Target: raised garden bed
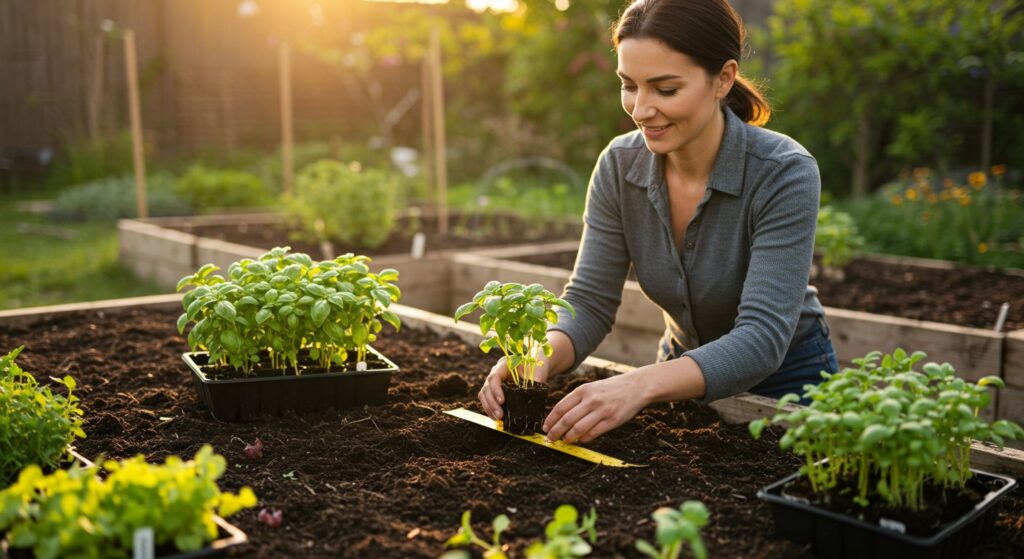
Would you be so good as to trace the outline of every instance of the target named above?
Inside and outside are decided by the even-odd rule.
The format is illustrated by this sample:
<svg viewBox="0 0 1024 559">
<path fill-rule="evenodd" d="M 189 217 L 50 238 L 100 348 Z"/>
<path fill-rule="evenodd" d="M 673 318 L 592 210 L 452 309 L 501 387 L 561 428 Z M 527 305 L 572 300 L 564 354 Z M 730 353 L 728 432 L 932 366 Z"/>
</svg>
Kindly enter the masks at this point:
<svg viewBox="0 0 1024 559">
<path fill-rule="evenodd" d="M 145 220 L 120 220 L 119 225 L 119 259 L 139 277 L 171 290 L 181 277 L 190 274 L 205 263 L 213 263 L 224 269 L 237 260 L 256 257 L 274 246 L 291 246 L 295 251 L 308 253 L 317 260 L 323 257 L 322 247 L 292 239 L 281 214 L 235 214 L 178 218 L 156 218 Z M 456 216 L 452 216 L 450 234 L 439 236 L 433 217 L 401 217 L 393 234 L 382 246 L 371 249 L 337 243 L 332 246 L 334 254 L 352 252 L 373 256 L 375 268 L 397 268 L 402 274 L 403 303 L 443 314 L 450 311 L 444 295 L 450 282 L 450 257 L 455 251 L 524 243 L 530 239 L 579 238 L 579 226 L 575 220 L 537 224 L 509 215 Z M 414 232 L 424 230 L 426 237 L 424 254 L 418 258 L 411 255 Z"/>
<path fill-rule="evenodd" d="M 401 308 L 403 331 L 385 336 L 376 346 L 400 365 L 386 405 L 236 424 L 217 423 L 199 404 L 180 356 L 187 345 L 173 326 L 181 305 L 174 296 L 135 306 L 122 302 L 119 308 L 12 313 L 0 317 L 0 345 L 27 345 L 22 357 L 27 369 L 77 377 L 88 437 L 80 445 L 83 454 L 124 458 L 141 452 L 153 461 L 171 454 L 190 454 L 207 441 L 228 458 L 230 466 L 220 485 L 228 491 L 250 484 L 265 506 L 284 510 L 284 525 L 274 530 L 259 523 L 255 511 L 241 512 L 231 520 L 250 535 L 250 542 L 229 552 L 236 557 L 322 556 L 392 558 L 438 557 L 444 541 L 456 531 L 462 510 L 469 509 L 480 527 L 500 512 L 509 515 L 513 525 L 507 539 L 516 551 L 540 534 L 557 504 L 597 508 L 599 538 L 594 557 L 641 557 L 632 547 L 636 537 L 653 538 L 652 510 L 694 498 L 704 500 L 713 515 L 704 537 L 713 557 L 811 557 L 804 547 L 773 538 L 770 512 L 755 496 L 757 489 L 797 467 L 796 459 L 777 450 L 774 436 L 753 442 L 743 425 L 727 425 L 713 410 L 691 404 L 655 406 L 593 444 L 594 449 L 649 468 L 611 469 L 576 460 L 455 419 L 439 411 L 461 406 L 476 408 L 475 393 L 493 361 L 475 347 L 472 327 L 452 328 L 450 318 Z M 998 515 L 996 531 L 970 557 L 1007 557 L 1024 555 L 1024 497 L 1018 489 Z M 770 413 L 773 400 L 753 397 L 725 399 L 716 407 L 725 419 L 742 420 Z M 980 468 L 1024 475 L 1021 454 L 976 448 L 972 458 Z M 562 376 L 553 383 L 556 397 L 586 380 L 626 369 L 591 358 L 579 376 Z M 265 449 L 262 459 L 247 460 L 243 444 L 260 437 Z"/>
<path fill-rule="evenodd" d="M 1001 274 L 983 270 L 958 268 L 945 262 L 872 256 L 852 263 L 846 268 L 847 282 L 860 281 L 853 288 L 817 281 L 832 331 L 832 338 L 840 361 L 847 362 L 872 350 L 890 351 L 899 346 L 923 350 L 933 359 L 950 362 L 963 377 L 975 380 L 989 374 L 1000 374 L 1009 386 L 1000 393 L 998 405 L 989 413 L 1024 423 L 1024 330 L 1009 335 L 960 322 L 973 315 L 975 324 L 982 324 L 990 314 L 992 323 L 1003 298 L 1011 304 L 1005 329 L 1024 327 L 1024 275 L 1017 271 Z M 452 271 L 455 300 L 472 294 L 471 289 L 486 277 L 502 281 L 539 282 L 558 293 L 568 280 L 578 244 L 573 241 L 484 251 L 456 256 Z M 615 326 L 596 354 L 617 361 L 638 365 L 650 362 L 663 329 L 660 310 L 644 296 L 637 282 L 627 280 Z M 849 294 L 842 300 L 875 302 L 878 309 L 885 310 L 896 308 L 890 301 L 903 298 L 913 310 L 912 318 L 830 306 L 829 295 L 839 291 Z M 865 295 L 876 278 L 890 277 L 889 287 L 873 299 Z M 948 309 L 945 314 L 925 314 L 929 308 L 928 294 L 934 289 L 946 306 L 937 303 L 932 307 Z M 923 316 L 955 321 L 951 323 L 922 320 Z M 965 304 L 957 302 L 971 293 L 978 297 Z M 896 289 L 902 284 L 913 286 L 901 292 Z"/>
</svg>

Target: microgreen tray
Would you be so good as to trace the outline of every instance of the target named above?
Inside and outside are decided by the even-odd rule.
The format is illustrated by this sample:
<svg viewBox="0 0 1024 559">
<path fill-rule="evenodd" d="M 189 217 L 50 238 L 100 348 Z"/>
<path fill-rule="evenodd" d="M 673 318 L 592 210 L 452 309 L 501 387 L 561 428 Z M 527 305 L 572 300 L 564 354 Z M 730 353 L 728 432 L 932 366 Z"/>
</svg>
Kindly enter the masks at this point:
<svg viewBox="0 0 1024 559">
<path fill-rule="evenodd" d="M 783 488 L 798 477 L 796 473 L 763 488 L 756 496 L 769 503 L 775 524 L 776 534 L 798 543 L 813 545 L 815 555 L 822 559 L 952 559 L 968 556 L 973 546 L 984 538 L 994 525 L 998 501 L 1016 486 L 1016 481 L 1012 478 L 971 469 L 976 477 L 1000 487 L 991 491 L 967 513 L 956 520 L 943 525 L 932 535 L 923 537 L 905 534 L 891 528 L 874 524 L 782 495 Z"/>
</svg>

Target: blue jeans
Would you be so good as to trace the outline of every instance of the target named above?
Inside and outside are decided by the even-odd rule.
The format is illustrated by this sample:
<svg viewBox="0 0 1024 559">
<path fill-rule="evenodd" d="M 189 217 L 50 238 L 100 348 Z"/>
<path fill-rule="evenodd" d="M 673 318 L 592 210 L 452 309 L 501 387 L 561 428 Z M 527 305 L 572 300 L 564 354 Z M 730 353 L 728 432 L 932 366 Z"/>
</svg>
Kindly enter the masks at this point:
<svg viewBox="0 0 1024 559">
<path fill-rule="evenodd" d="M 820 384 L 824 379 L 819 375 L 822 370 L 832 373 L 839 371 L 839 366 L 835 351 L 829 337 L 829 328 L 823 317 L 819 317 L 814 327 L 799 341 L 790 347 L 779 369 L 748 391 L 752 393 L 777 399 L 788 393 L 803 395 L 803 386 L 807 384 Z M 664 336 L 658 354 L 658 362 L 681 357 L 686 350 L 672 336 Z M 805 405 L 810 402 L 801 398 L 800 403 Z"/>
</svg>

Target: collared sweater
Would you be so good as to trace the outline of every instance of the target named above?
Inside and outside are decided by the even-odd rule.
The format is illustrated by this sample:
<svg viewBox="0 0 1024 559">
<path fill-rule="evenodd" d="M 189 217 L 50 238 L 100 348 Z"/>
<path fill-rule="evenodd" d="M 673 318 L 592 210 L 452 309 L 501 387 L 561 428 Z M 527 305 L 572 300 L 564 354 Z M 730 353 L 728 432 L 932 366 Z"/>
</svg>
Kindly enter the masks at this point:
<svg viewBox="0 0 1024 559">
<path fill-rule="evenodd" d="M 748 390 L 779 368 L 791 344 L 802 337 L 824 313 L 815 288 L 808 285 L 820 195 L 820 177 L 815 159 L 799 144 L 787 136 L 747 124 L 726 107 L 724 135 L 703 196 L 685 232 L 685 245 L 681 253 L 673 240 L 664 159 L 648 150 L 639 130 L 615 138 L 600 155 L 588 187 L 581 243 L 572 275 L 562 296 L 578 311 L 575 320 L 562 309 L 554 329 L 564 332 L 572 341 L 576 352 L 573 368 L 594 351 L 612 327 L 630 264 L 645 295 L 662 309 L 667 335 L 673 336 L 700 367 L 706 382 L 705 403 Z"/>
</svg>

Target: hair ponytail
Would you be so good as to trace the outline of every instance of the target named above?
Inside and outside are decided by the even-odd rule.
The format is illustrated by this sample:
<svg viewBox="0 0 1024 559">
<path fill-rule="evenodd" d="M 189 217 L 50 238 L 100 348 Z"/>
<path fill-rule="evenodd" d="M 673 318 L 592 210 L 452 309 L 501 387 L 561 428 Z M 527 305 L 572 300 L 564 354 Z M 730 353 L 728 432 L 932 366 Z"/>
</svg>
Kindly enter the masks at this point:
<svg viewBox="0 0 1024 559">
<path fill-rule="evenodd" d="M 723 102 L 741 119 L 754 126 L 762 126 L 768 122 L 772 112 L 770 105 L 764 97 L 757 85 L 737 74 L 734 84 Z"/>
</svg>

